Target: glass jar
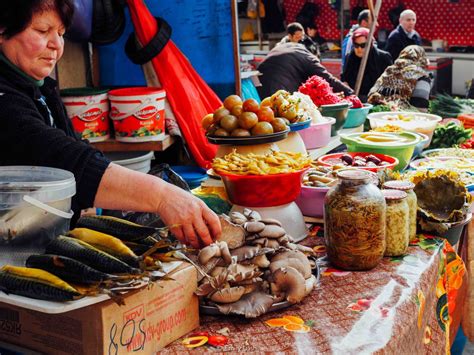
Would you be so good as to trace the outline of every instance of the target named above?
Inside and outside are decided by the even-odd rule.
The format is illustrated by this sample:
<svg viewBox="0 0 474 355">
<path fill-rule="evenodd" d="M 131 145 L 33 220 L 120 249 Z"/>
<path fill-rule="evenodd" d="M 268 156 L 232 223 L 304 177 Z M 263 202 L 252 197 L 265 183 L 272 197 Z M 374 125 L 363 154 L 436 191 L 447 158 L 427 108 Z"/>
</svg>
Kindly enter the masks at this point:
<svg viewBox="0 0 474 355">
<path fill-rule="evenodd" d="M 385 197 L 387 206 L 386 215 L 386 247 L 384 255 L 387 256 L 400 256 L 406 253 L 409 243 L 409 208 L 407 200 L 407 195 L 404 191 L 387 189 L 382 191 Z"/>
<path fill-rule="evenodd" d="M 355 169 L 348 169 L 337 173 L 339 180 L 338 184 L 331 188 L 325 197 L 324 212 L 326 249 L 329 260 L 334 266 L 346 270 L 366 270 L 374 268 L 382 259 L 385 249 L 386 207 L 385 199 L 381 191 L 372 183 L 374 174 L 367 171 Z"/>
<path fill-rule="evenodd" d="M 417 197 L 414 191 L 415 184 L 411 182 L 407 181 L 394 180 L 384 183 L 383 187 L 386 189 L 391 189 L 403 191 L 407 193 L 407 201 L 409 209 L 409 238 L 410 242 L 416 239 L 417 231 L 417 210 L 418 206 L 417 201 Z"/>
</svg>

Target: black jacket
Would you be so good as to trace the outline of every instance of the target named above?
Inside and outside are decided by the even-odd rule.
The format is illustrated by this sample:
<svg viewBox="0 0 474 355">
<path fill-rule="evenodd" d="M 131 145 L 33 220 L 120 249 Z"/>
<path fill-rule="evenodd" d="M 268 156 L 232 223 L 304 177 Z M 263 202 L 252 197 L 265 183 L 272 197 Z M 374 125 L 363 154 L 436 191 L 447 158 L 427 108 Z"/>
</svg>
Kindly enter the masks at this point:
<svg viewBox="0 0 474 355">
<path fill-rule="evenodd" d="M 263 62 L 259 65 L 258 70 L 263 74 L 259 78 L 262 84 L 258 89 L 260 97 L 263 98 L 270 96 L 278 90 L 282 89 L 291 92 L 297 91 L 300 85 L 304 83 L 311 76 L 316 75 L 321 77 L 328 81 L 328 82 L 335 92 L 339 92 L 343 91 L 345 95 L 353 94 L 353 90 L 345 85 L 326 70 L 320 63 L 319 59 L 305 48 L 304 45 L 295 43 L 284 43 L 278 45 L 270 51 L 268 55 Z"/>
<path fill-rule="evenodd" d="M 373 46 L 370 51 L 359 94 L 359 95 L 364 102 L 370 90 L 380 75 L 382 75 L 386 68 L 393 63 L 391 56 L 388 52 L 383 51 L 374 46 Z M 361 59 L 355 55 L 353 48 L 351 52 L 347 57 L 341 78 L 341 80 L 348 83 L 350 87 L 355 88 L 358 72 L 360 67 Z"/>
<path fill-rule="evenodd" d="M 50 78 L 46 78 L 43 85 L 39 87 L 32 81 L 18 73 L 2 60 L 0 60 L 0 165 L 24 165 L 54 167 L 70 171 L 74 174 L 76 182 L 76 194 L 72 201 L 72 208 L 75 213 L 74 219 L 78 218 L 81 209 L 92 207 L 99 184 L 104 173 L 110 162 L 98 151 L 76 137 L 71 122 L 67 116 L 64 106 L 57 91 L 56 82 Z M 54 128 L 50 123 L 49 109 L 54 120 Z M 39 101 L 42 96 L 46 99 L 47 107 Z"/>
<path fill-rule="evenodd" d="M 400 24 L 399 26 L 391 32 L 387 40 L 387 43 L 385 49 L 387 51 L 391 54 L 393 61 L 397 59 L 401 51 L 406 47 L 410 45 L 421 45 L 421 38 L 419 34 L 415 31 L 415 35 L 410 39 L 407 35 Z"/>
</svg>

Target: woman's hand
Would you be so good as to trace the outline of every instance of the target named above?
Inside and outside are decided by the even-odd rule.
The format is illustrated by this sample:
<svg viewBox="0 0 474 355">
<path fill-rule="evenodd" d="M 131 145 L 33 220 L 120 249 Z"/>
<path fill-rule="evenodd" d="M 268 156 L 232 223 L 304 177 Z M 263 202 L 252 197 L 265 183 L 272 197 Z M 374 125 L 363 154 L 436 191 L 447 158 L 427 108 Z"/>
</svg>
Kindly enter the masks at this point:
<svg viewBox="0 0 474 355">
<path fill-rule="evenodd" d="M 171 184 L 166 184 L 162 187 L 156 211 L 160 216 L 165 224 L 171 228 L 171 231 L 182 243 L 189 244 L 195 248 L 198 248 L 203 245 L 209 245 L 220 235 L 221 231 L 220 221 L 215 213 L 207 207 L 205 203 L 190 193 L 183 190 Z"/>
</svg>

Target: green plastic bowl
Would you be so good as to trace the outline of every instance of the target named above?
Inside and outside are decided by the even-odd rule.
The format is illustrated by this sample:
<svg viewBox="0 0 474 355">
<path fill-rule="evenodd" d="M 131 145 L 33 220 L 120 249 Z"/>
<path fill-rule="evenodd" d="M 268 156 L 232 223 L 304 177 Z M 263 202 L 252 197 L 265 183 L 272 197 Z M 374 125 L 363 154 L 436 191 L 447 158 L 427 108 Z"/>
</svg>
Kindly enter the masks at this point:
<svg viewBox="0 0 474 355">
<path fill-rule="evenodd" d="M 331 136 L 336 136 L 343 127 L 345 123 L 348 114 L 349 108 L 351 104 L 347 103 L 337 103 L 339 104 L 323 105 L 319 108 L 323 116 L 327 116 L 332 117 L 336 119 L 336 123 L 331 127 Z"/>
<path fill-rule="evenodd" d="M 365 104 L 364 104 L 362 108 L 350 108 L 348 111 L 347 117 L 345 122 L 343 128 L 354 128 L 359 126 L 363 124 L 364 123 L 369 112 L 373 105 L 367 103 Z"/>
<path fill-rule="evenodd" d="M 406 141 L 390 143 L 382 142 L 371 142 L 361 139 L 359 136 L 370 133 L 364 132 L 354 133 L 340 136 L 341 142 L 347 145 L 348 152 L 368 152 L 389 155 L 395 157 L 399 160 L 399 164 L 393 168 L 396 171 L 403 170 L 408 166 L 416 145 L 423 139 L 420 135 L 411 132 L 389 133 L 383 133 L 377 132 L 379 135 L 391 137 L 403 138 Z"/>
</svg>

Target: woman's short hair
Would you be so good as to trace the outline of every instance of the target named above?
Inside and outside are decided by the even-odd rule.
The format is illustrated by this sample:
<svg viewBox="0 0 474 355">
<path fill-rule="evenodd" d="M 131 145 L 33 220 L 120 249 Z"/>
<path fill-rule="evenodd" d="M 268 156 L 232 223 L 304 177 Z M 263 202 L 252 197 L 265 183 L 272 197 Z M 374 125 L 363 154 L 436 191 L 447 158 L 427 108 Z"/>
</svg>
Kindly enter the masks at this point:
<svg viewBox="0 0 474 355">
<path fill-rule="evenodd" d="M 23 31 L 31 22 L 33 15 L 45 11 L 53 10 L 57 12 L 67 30 L 70 25 L 73 17 L 74 7 L 72 0 L 4 0 L 0 2 L 0 28 L 1 34 L 7 38 L 9 38 Z"/>
</svg>

